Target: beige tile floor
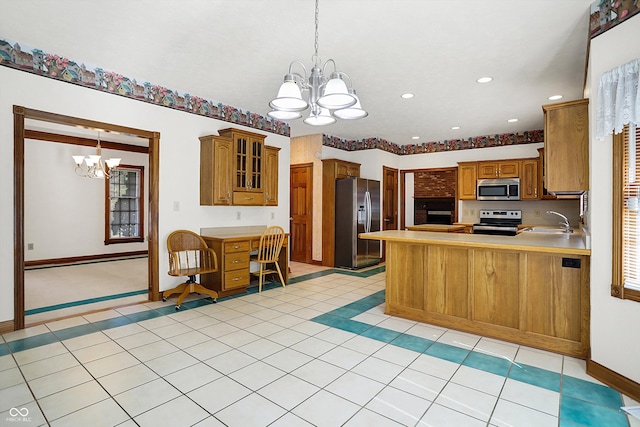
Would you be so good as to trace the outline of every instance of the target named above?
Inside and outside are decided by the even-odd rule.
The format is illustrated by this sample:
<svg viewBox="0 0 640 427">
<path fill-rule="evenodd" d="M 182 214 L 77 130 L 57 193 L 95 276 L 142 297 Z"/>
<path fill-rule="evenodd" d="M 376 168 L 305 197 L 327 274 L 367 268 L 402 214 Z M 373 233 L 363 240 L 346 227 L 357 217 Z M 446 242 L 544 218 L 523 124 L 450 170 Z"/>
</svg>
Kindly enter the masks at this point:
<svg viewBox="0 0 640 427">
<path fill-rule="evenodd" d="M 10 417 L 12 407 L 29 413 L 30 425 L 39 426 L 241 426 L 485 426 L 579 426 L 561 417 L 565 390 L 558 392 L 509 376 L 499 375 L 426 352 L 412 350 L 385 340 L 318 323 L 312 319 L 384 290 L 384 272 L 366 278 L 333 273 L 301 281 L 284 288 L 280 287 L 175 312 L 170 301 L 139 304 L 48 323 L 2 335 L 2 341 L 13 350 L 0 358 L 0 424 L 17 425 Z M 385 315 L 382 303 L 352 318 L 386 332 L 393 331 L 433 341 L 442 347 L 472 349 L 473 354 L 492 354 L 512 362 L 512 371 L 525 366 L 598 386 L 598 382 L 584 373 L 584 361 L 509 343 Z M 292 263 L 292 276 L 308 274 L 322 269 Z M 42 344 L 21 348 L 20 342 L 40 339 Z M 114 322 L 112 327 L 91 329 L 105 321 Z M 638 426 L 636 419 L 621 423 Z M 146 316 L 161 309 L 164 315 Z M 623 396 L 625 404 L 638 404 Z"/>
<path fill-rule="evenodd" d="M 132 259 L 74 265 L 32 269 L 25 270 L 25 306 L 26 310 L 68 303 L 99 297 L 106 296 L 147 289 L 147 258 Z M 25 325 L 31 325 L 80 314 L 140 303 L 148 301 L 147 294 L 138 295 L 87 304 L 78 305 L 26 316 Z M 322 266 L 291 262 L 291 277 L 303 275 L 322 270 Z"/>
</svg>

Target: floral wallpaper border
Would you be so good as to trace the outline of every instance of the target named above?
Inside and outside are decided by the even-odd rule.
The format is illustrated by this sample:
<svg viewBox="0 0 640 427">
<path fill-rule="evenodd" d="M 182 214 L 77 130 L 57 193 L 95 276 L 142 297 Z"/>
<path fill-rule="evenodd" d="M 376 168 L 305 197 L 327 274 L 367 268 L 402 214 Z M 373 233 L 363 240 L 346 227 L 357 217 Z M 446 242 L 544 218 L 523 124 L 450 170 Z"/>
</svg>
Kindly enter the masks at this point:
<svg viewBox="0 0 640 427">
<path fill-rule="evenodd" d="M 80 64 L 68 58 L 56 54 L 44 52 L 40 49 L 29 47 L 22 48 L 19 43 L 0 37 L 0 64 L 5 66 L 93 89 L 98 90 L 157 105 L 217 119 L 285 136 L 290 136 L 290 128 L 287 123 L 217 102 L 148 82 L 140 83 L 134 78 L 128 77 L 112 71 L 106 71 L 99 67 Z"/>
<path fill-rule="evenodd" d="M 22 47 L 19 43 L 0 37 L 0 65 L 97 90 L 174 109 L 246 126 L 284 136 L 290 136 L 290 126 L 285 122 L 246 111 L 162 86 L 148 82 L 140 84 L 136 79 L 111 71 L 106 71 L 99 67 L 80 64 L 66 57 L 29 47 Z M 347 151 L 378 149 L 399 155 L 419 154 L 468 149 L 543 142 L 543 130 L 534 130 L 521 133 L 500 134 L 441 141 L 418 144 L 400 145 L 377 137 L 354 140 L 348 140 L 333 136 L 323 134 L 323 145 Z"/>
<path fill-rule="evenodd" d="M 519 133 L 510 133 L 471 137 L 466 139 L 458 139 L 446 140 L 438 142 L 429 142 L 418 144 L 408 144 L 402 146 L 380 138 L 368 138 L 356 140 L 345 140 L 338 137 L 327 135 L 323 135 L 323 145 L 348 151 L 354 151 L 372 149 L 380 149 L 398 155 L 406 155 L 430 153 L 492 147 L 537 143 L 544 143 L 543 130 L 532 130 Z"/>
<path fill-rule="evenodd" d="M 590 15 L 589 32 L 591 39 L 603 33 L 640 12 L 640 0 L 596 0 L 591 4 Z"/>
</svg>

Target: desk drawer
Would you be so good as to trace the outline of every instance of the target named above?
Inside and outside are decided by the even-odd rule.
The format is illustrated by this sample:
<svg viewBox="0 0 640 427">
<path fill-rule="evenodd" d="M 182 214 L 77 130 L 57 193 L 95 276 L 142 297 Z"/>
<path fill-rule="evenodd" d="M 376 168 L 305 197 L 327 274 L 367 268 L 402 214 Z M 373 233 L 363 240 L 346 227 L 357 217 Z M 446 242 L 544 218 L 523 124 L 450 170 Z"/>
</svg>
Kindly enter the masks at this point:
<svg viewBox="0 0 640 427">
<path fill-rule="evenodd" d="M 247 252 L 249 251 L 250 243 L 249 241 L 239 241 L 237 242 L 225 242 L 224 245 L 224 250 L 225 254 L 233 253 L 238 252 Z"/>
<path fill-rule="evenodd" d="M 225 256 L 224 268 L 226 272 L 227 271 L 242 269 L 248 269 L 249 265 L 249 252 L 245 251 L 246 252 L 238 252 L 226 253 Z"/>
<path fill-rule="evenodd" d="M 250 279 L 249 269 L 245 269 L 243 270 L 237 270 L 233 271 L 225 272 L 225 278 L 224 289 L 231 289 L 239 287 L 245 287 L 249 285 Z"/>
</svg>

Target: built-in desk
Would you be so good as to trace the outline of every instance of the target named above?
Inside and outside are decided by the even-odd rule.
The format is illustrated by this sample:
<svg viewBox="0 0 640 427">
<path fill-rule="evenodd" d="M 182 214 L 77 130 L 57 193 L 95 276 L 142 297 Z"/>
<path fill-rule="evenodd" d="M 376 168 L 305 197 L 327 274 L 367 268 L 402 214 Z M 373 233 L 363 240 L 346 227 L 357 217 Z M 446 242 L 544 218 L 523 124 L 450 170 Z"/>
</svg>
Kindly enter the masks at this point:
<svg viewBox="0 0 640 427">
<path fill-rule="evenodd" d="M 207 288 L 217 291 L 220 297 L 246 292 L 250 282 L 250 252 L 258 249 L 261 235 L 267 226 L 243 226 L 239 227 L 223 227 L 201 228 L 200 233 L 210 249 L 215 251 L 218 261 L 218 272 L 201 275 L 200 283 Z M 278 261 L 284 280 L 288 284 L 288 235 L 287 233 Z"/>
</svg>

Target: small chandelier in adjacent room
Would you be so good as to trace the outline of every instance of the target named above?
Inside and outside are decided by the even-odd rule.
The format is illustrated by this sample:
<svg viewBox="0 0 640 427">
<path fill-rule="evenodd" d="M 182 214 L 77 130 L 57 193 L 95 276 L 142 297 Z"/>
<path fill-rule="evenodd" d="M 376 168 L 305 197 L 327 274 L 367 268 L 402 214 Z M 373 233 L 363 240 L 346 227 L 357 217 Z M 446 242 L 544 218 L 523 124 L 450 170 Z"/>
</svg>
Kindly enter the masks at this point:
<svg viewBox="0 0 640 427">
<path fill-rule="evenodd" d="M 75 171 L 77 175 L 89 178 L 110 178 L 109 172 L 116 169 L 120 163 L 121 158 L 111 158 L 103 161 L 101 155 L 100 133 L 98 136 L 96 150 L 96 154 L 87 156 L 77 155 L 72 156 L 76 165 Z"/>
<path fill-rule="evenodd" d="M 284 81 L 279 90 L 277 97 L 269 103 L 272 110 L 268 113 L 270 117 L 281 120 L 293 120 L 302 117 L 301 111 L 310 107 L 310 115 L 303 121 L 310 125 L 326 125 L 336 122 L 336 117 L 345 120 L 352 120 L 366 117 L 368 113 L 363 109 L 347 74 L 336 70 L 335 60 L 331 59 L 322 64 L 318 52 L 318 0 L 315 1 L 315 52 L 312 58 L 314 62 L 310 75 L 303 63 L 299 61 L 293 61 L 289 66 L 289 71 L 284 77 Z M 324 74 L 328 64 L 333 65 L 333 71 L 329 77 Z M 303 74 L 292 72 L 296 64 L 302 68 Z M 302 91 L 308 91 L 308 102 L 302 96 Z"/>
</svg>

